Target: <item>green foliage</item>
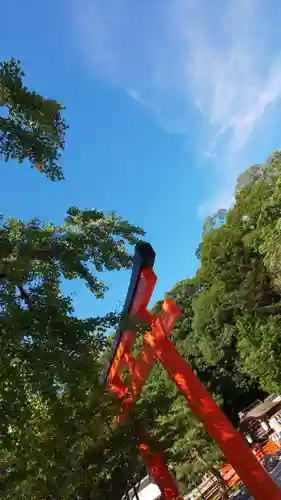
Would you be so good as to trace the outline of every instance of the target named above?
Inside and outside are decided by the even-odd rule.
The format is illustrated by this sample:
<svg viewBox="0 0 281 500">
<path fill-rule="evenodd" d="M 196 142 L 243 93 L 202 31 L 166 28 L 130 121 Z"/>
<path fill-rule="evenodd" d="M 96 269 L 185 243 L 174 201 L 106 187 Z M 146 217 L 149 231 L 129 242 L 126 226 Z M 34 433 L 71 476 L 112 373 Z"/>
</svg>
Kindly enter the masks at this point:
<svg viewBox="0 0 281 500">
<path fill-rule="evenodd" d="M 0 338 L 1 348 L 0 399 L 0 427 L 3 475 L 1 484 L 2 498 L 22 498 L 23 490 L 26 498 L 48 497 L 51 492 L 60 492 L 59 498 L 80 498 L 79 490 L 88 491 L 82 498 L 104 498 L 103 487 L 110 493 L 109 481 L 112 486 L 112 499 L 120 486 L 122 492 L 127 483 L 141 467 L 136 457 L 136 450 L 129 461 L 128 455 L 133 446 L 126 429 L 123 440 L 121 430 L 113 432 L 112 427 L 116 406 L 109 402 L 98 381 L 102 369 L 101 355 L 106 345 L 105 331 L 116 324 L 116 316 L 109 313 L 106 317 L 81 319 L 76 317 L 69 297 L 63 295 L 61 289 L 61 279 L 81 278 L 97 297 L 103 297 L 105 284 L 97 278 L 96 274 L 104 271 L 131 267 L 131 257 L 125 249 L 127 243 L 134 244 L 143 231 L 112 214 L 106 215 L 94 210 L 84 212 L 71 207 L 63 225 L 43 224 L 35 219 L 26 224 L 19 220 L 2 221 L 0 228 L 1 249 L 0 284 Z M 110 422 L 108 431 L 105 426 L 106 420 Z M 125 467 L 124 460 L 131 464 Z"/>
<path fill-rule="evenodd" d="M 179 282 L 169 294 L 183 311 L 175 327 L 173 337 L 176 346 L 195 371 L 202 382 L 221 406 L 234 425 L 239 425 L 238 413 L 256 399 L 264 397 L 267 392 L 280 393 L 281 374 L 280 367 L 280 321 L 281 317 L 280 286 L 281 198 L 280 194 L 281 178 L 281 153 L 275 152 L 264 165 L 252 167 L 238 178 L 235 204 L 229 211 L 221 210 L 205 222 L 203 229 L 203 237 L 197 254 L 200 259 L 200 265 L 195 278 Z M 154 433 L 163 445 L 175 470 L 185 489 L 198 481 L 198 474 L 218 466 L 222 458 L 217 448 L 194 417 L 180 396 L 158 366 L 138 403 L 148 407 L 145 414 L 151 421 L 151 426 L 158 426 Z M 154 409 L 150 410 L 149 403 L 152 399 L 155 403 Z M 197 460 L 194 454 L 194 449 L 198 454 Z M 160 303 L 155 310 L 159 311 Z"/>
<path fill-rule="evenodd" d="M 257 379 L 262 388 L 266 391 L 279 394 L 281 385 L 281 373 L 280 369 L 281 359 L 281 348 L 280 344 L 281 324 L 281 319 L 280 315 L 267 317 L 264 319 L 256 318 L 249 315 L 245 315 L 237 320 L 238 331 L 238 349 L 243 363 L 243 367 L 253 380 Z"/>
<path fill-rule="evenodd" d="M 81 210 L 71 206 L 62 225 L 44 224 L 35 218 L 27 223 L 17 219 L 0 220 L 0 345 L 1 360 L 0 383 L 0 487 L 2 500 L 42 498 L 116 500 L 145 473 L 135 446 L 135 436 L 149 428 L 152 447 L 166 452 L 169 465 L 176 473 L 184 491 L 199 482 L 204 471 L 214 474 L 224 458 L 158 363 L 135 406 L 130 421 L 120 427 L 116 426 L 114 417 L 118 407 L 100 384 L 100 376 L 112 337 L 105 334 L 114 328 L 119 318 L 113 312 L 103 317 L 77 318 L 71 299 L 62 292 L 62 280 L 82 280 L 96 298 L 102 298 L 107 289 L 100 277 L 102 272 L 130 268 L 132 262 L 127 245 L 134 245 L 144 232 L 113 213 L 106 214 L 97 210 Z M 206 220 L 197 254 L 201 264 L 194 278 L 180 281 L 167 295 L 175 300 L 183 313 L 174 328 L 173 339 L 177 348 L 234 424 L 238 425 L 238 413 L 266 391 L 280 393 L 281 273 L 281 152 L 274 152 L 265 164 L 252 166 L 238 178 L 234 205 L 229 211 L 221 210 Z M 0 152 L 6 161 L 13 157 L 21 162 L 27 159 L 53 181 L 63 178 L 57 161 L 64 146 L 65 123 L 61 116 L 62 107 L 55 101 L 47 100 L 23 86 L 23 74 L 19 64 L 12 60 L 0 64 L 0 101 L 4 114 L 0 119 Z M 143 330 L 140 326 L 135 350 L 141 347 Z M 154 314 L 159 312 L 162 301 L 153 307 Z"/>
<path fill-rule="evenodd" d="M 23 84 L 24 75 L 19 61 L 12 60 L 0 63 L 0 106 L 3 107 L 4 115 L 0 117 L 0 153 L 6 161 L 10 159 L 15 159 L 21 163 L 26 159 L 30 161 L 32 166 L 43 172 L 52 180 L 59 180 L 63 178 L 63 174 L 58 162 L 60 155 L 60 151 L 64 149 L 64 142 L 65 132 L 67 127 L 64 120 L 61 116 L 61 112 L 64 108 L 54 100 L 45 98 L 33 91 L 29 91 Z"/>
<path fill-rule="evenodd" d="M 113 213 L 106 214 L 97 210 L 81 210 L 71 206 L 62 224 L 44 223 L 35 218 L 26 223 L 18 219 L 0 219 L 0 342 L 1 361 L 0 384 L 0 487 L 2 500 L 43 498 L 113 500 L 129 488 L 131 481 L 136 481 L 144 472 L 129 425 L 117 427 L 115 421 L 117 410 L 116 401 L 111 400 L 100 380 L 107 343 L 106 332 L 117 325 L 118 316 L 112 312 L 103 317 L 78 318 L 75 314 L 71 298 L 63 293 L 62 283 L 66 280 L 82 280 L 96 298 L 102 298 L 107 288 L 101 277 L 101 272 L 131 268 L 132 261 L 129 249 L 144 234 L 143 230 L 129 223 Z M 57 102 L 45 99 L 24 87 L 22 82 L 23 74 L 18 63 L 13 60 L 0 64 L 0 104 L 7 116 L 0 119 L 0 152 L 6 161 L 14 157 L 20 162 L 27 159 L 54 181 L 62 178 L 62 172 L 58 164 L 59 155 L 64 145 L 65 124 L 60 114 L 62 108 Z"/>
<path fill-rule="evenodd" d="M 225 222 L 226 214 L 227 216 L 227 211 L 224 209 L 219 209 L 213 216 L 209 216 L 205 221 L 203 225 L 203 237 L 205 236 L 216 227 L 218 227 Z"/>
<path fill-rule="evenodd" d="M 128 427 L 115 427 L 113 417 L 117 409 L 99 386 L 93 376 L 94 389 L 89 386 L 86 393 L 81 395 L 80 401 L 74 401 L 68 393 L 61 395 L 52 407 L 43 404 L 40 398 L 32 398 L 32 419 L 24 424 L 18 437 L 19 430 L 16 425 L 10 426 L 11 443 L 7 451 L 2 450 L 1 457 L 2 468 L 1 493 L 2 498 L 43 498 L 82 499 L 86 498 L 101 499 L 108 498 L 113 500 L 119 494 L 126 490 L 128 483 L 142 471 L 142 466 L 136 455 L 135 443 Z"/>
</svg>

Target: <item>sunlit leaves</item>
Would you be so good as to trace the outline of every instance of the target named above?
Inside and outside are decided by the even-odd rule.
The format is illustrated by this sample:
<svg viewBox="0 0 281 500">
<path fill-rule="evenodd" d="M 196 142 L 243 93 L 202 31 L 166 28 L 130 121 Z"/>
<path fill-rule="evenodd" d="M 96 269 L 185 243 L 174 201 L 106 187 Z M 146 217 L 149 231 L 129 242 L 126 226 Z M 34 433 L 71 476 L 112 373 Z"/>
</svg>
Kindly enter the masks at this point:
<svg viewBox="0 0 281 500">
<path fill-rule="evenodd" d="M 0 63 L 0 107 L 3 107 L 4 114 L 0 118 L 0 155 L 6 160 L 15 159 L 21 163 L 26 159 L 39 171 L 44 173 L 52 180 L 59 180 L 63 178 L 62 170 L 58 162 L 64 146 L 65 134 L 67 127 L 64 120 L 61 116 L 61 112 L 64 108 L 54 100 L 44 98 L 36 92 L 28 90 L 23 83 L 24 74 L 19 63 L 12 59 Z"/>
<path fill-rule="evenodd" d="M 117 316 L 111 313 L 104 317 L 77 318 L 74 314 L 71 298 L 62 293 L 61 285 L 62 279 L 81 279 L 97 298 L 102 297 L 106 288 L 100 277 L 100 271 L 131 267 L 131 255 L 127 252 L 128 244 L 134 244 L 143 231 L 113 214 L 106 215 L 96 210 L 83 211 L 72 207 L 68 212 L 65 223 L 59 226 L 50 223 L 45 225 L 35 218 L 26 224 L 18 219 L 2 220 L 0 228 L 1 251 L 0 266 L 0 344 L 1 360 L 0 383 L 0 424 L 1 448 L 6 457 L 3 463 L 4 469 L 1 486 L 6 498 L 29 498 L 46 496 L 57 489 L 57 483 L 61 485 L 61 498 L 79 498 L 79 490 L 94 492 L 94 498 L 104 498 L 102 491 L 108 481 L 112 482 L 112 498 L 115 498 L 114 485 L 124 489 L 128 481 L 141 466 L 139 462 L 133 465 L 137 453 L 134 443 L 127 438 L 128 449 L 120 431 L 115 450 L 110 443 L 117 439 L 111 428 L 104 427 L 104 421 L 114 422 L 115 406 L 111 404 L 100 385 L 99 379 L 102 368 L 101 359 L 106 343 L 105 332 L 116 325 Z M 125 473 L 124 461 L 130 449 L 134 449 L 129 470 Z M 92 449 L 92 461 L 82 466 L 80 462 L 88 449 Z M 122 449 L 124 454 L 122 460 L 117 458 Z M 100 455 L 104 455 L 104 464 L 100 459 Z M 110 449 L 113 456 L 109 461 Z"/>
</svg>

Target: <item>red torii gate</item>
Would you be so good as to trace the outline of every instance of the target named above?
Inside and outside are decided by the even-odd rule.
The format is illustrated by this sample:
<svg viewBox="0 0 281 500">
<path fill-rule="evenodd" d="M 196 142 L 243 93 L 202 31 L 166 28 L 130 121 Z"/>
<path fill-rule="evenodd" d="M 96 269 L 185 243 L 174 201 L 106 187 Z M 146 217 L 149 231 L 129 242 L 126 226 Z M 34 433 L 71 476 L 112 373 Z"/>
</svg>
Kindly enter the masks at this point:
<svg viewBox="0 0 281 500">
<path fill-rule="evenodd" d="M 251 451 L 241 435 L 233 426 L 210 395 L 202 385 L 188 364 L 180 355 L 169 338 L 180 311 L 172 300 L 165 300 L 159 316 L 153 316 L 147 309 L 157 279 L 153 269 L 155 254 L 149 243 L 140 243 L 136 248 L 133 270 L 123 313 L 124 318 L 136 318 L 150 324 L 151 330 L 145 333 L 143 347 L 137 358 L 132 356 L 132 349 L 136 336 L 136 332 L 132 330 L 122 331 L 122 323 L 116 334 L 113 344 L 109 363 L 106 369 L 104 378 L 110 391 L 116 394 L 122 401 L 121 411 L 118 420 L 125 418 L 134 401 L 145 383 L 157 359 L 161 362 L 171 378 L 183 394 L 189 406 L 197 416 L 207 431 L 216 441 L 222 452 L 232 465 L 255 499 L 260 500 L 281 500 L 281 491 L 275 483 L 269 476 Z M 182 499 L 173 476 L 168 469 L 162 456 L 151 452 L 147 444 L 142 443 L 140 438 L 139 450 L 148 469 L 158 485 L 164 500 Z M 120 376 L 125 365 L 131 374 L 130 386 L 126 387 Z"/>
</svg>

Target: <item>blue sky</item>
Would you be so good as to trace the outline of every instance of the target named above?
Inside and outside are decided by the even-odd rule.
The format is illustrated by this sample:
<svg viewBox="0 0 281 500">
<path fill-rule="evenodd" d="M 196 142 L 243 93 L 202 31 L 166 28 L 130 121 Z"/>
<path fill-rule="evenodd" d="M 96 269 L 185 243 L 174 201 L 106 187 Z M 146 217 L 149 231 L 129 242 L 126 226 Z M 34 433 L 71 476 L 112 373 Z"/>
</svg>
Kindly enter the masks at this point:
<svg viewBox="0 0 281 500">
<path fill-rule="evenodd" d="M 45 220 L 60 221 L 70 205 L 113 210 L 146 230 L 148 239 L 157 251 L 156 270 L 159 277 L 154 299 L 158 299 L 180 279 L 193 275 L 198 264 L 194 254 L 201 235 L 202 218 L 218 209 L 231 205 L 236 176 L 249 165 L 263 161 L 272 150 L 280 147 L 281 39 L 280 28 L 281 2 L 260 0 L 153 0 L 50 0 L 44 3 L 28 0 L 14 4 L 7 0 L 1 0 L 1 60 L 14 57 L 23 61 L 27 84 L 45 96 L 55 98 L 66 106 L 65 117 L 71 127 L 68 133 L 65 153 L 62 161 L 66 178 L 65 182 L 53 184 L 35 172 L 15 163 L 1 164 L 1 211 L 6 216 L 15 216 L 26 219 L 35 215 Z M 69 288 L 75 295 L 74 302 L 79 315 L 99 314 L 116 307 L 123 301 L 129 276 L 123 272 L 105 275 L 105 281 L 111 288 L 103 302 L 97 302 L 78 282 Z"/>
</svg>

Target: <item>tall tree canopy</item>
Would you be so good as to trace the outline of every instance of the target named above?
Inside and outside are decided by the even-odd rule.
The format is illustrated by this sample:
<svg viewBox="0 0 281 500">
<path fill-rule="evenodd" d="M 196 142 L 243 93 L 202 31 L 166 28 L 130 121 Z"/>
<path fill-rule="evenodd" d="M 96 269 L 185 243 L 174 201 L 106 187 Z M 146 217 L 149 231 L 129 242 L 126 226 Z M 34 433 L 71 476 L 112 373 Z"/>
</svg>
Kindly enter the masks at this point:
<svg viewBox="0 0 281 500">
<path fill-rule="evenodd" d="M 0 106 L 3 111 L 0 121 L 0 153 L 6 161 L 13 158 L 22 163 L 26 158 L 39 170 L 43 172 L 52 180 L 59 180 L 63 178 L 62 170 L 58 163 L 61 151 L 64 147 L 64 140 L 66 128 L 65 122 L 61 115 L 63 108 L 58 102 L 52 99 L 45 99 L 38 93 L 28 90 L 23 83 L 24 73 L 19 62 L 12 60 L 0 63 Z"/>
<path fill-rule="evenodd" d="M 173 333 L 173 339 L 178 349 L 196 372 L 203 384 L 213 395 L 235 426 L 239 424 L 238 413 L 258 398 L 262 398 L 269 392 L 280 393 L 281 372 L 280 367 L 280 323 L 281 319 L 280 284 L 280 215 L 281 152 L 274 152 L 264 165 L 251 167 L 238 178 L 235 202 L 229 211 L 222 210 L 207 219 L 203 227 L 203 237 L 197 253 L 201 261 L 195 277 L 178 282 L 169 294 L 183 311 Z M 186 485 L 198 480 L 198 472 L 217 466 L 222 458 L 215 445 L 206 435 L 202 427 L 186 407 L 185 403 L 159 367 L 152 376 L 138 404 L 149 406 L 149 401 L 154 400 L 156 404 L 149 414 L 152 424 L 159 427 L 155 434 L 162 442 L 179 477 Z M 195 460 L 194 449 L 199 450 L 202 461 Z"/>
<path fill-rule="evenodd" d="M 137 456 L 135 444 L 127 428 L 116 428 L 114 421 L 116 407 L 99 382 L 102 365 L 102 356 L 107 344 L 106 331 L 116 325 L 116 315 L 111 313 L 104 317 L 78 318 L 73 308 L 71 298 L 63 293 L 62 281 L 81 279 L 96 298 L 102 298 L 107 289 L 100 277 L 102 272 L 130 268 L 132 255 L 127 251 L 144 233 L 142 229 L 131 224 L 114 213 L 105 214 L 97 210 L 82 210 L 72 206 L 61 225 L 40 222 L 36 217 L 28 222 L 0 217 L 0 351 L 1 355 L 0 388 L 0 488 L 2 499 L 73 498 L 116 499 L 116 491 L 120 496 L 143 468 Z M 7 116 L 0 119 L 0 151 L 5 159 L 29 160 L 51 179 L 62 179 L 63 175 L 57 162 L 64 143 L 65 122 L 60 113 L 62 108 L 56 101 L 43 98 L 23 86 L 20 65 L 13 60 L 0 64 L 0 104 L 6 108 Z"/>
<path fill-rule="evenodd" d="M 201 250 L 201 265 L 196 276 L 202 289 L 194 304 L 194 331 L 198 336 L 199 347 L 205 359 L 215 357 L 217 362 L 225 359 L 229 367 L 233 361 L 266 391 L 279 391 L 280 373 L 278 368 L 279 360 L 278 334 L 281 309 L 280 304 L 280 218 L 281 202 L 280 193 L 281 171 L 281 152 L 274 152 L 264 165 L 252 167 L 238 181 L 238 187 L 234 206 L 229 210 L 222 225 L 208 233 L 203 240 Z"/>
</svg>

